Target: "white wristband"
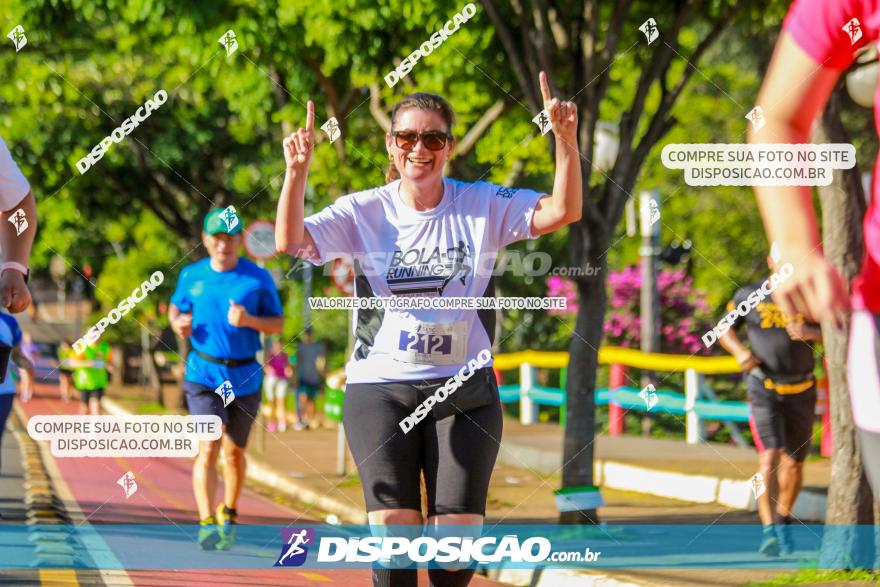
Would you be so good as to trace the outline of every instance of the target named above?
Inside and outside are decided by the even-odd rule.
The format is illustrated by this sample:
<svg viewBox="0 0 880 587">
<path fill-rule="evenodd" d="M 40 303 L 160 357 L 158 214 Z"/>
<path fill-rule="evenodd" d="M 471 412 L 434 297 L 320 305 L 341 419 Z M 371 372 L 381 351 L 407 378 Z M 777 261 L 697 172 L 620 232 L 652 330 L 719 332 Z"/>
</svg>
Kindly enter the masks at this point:
<svg viewBox="0 0 880 587">
<path fill-rule="evenodd" d="M 28 276 L 29 270 L 26 266 L 20 263 L 12 261 L 5 261 L 0 267 L 0 274 L 2 274 L 5 270 L 10 269 L 16 270 L 26 277 Z"/>
</svg>

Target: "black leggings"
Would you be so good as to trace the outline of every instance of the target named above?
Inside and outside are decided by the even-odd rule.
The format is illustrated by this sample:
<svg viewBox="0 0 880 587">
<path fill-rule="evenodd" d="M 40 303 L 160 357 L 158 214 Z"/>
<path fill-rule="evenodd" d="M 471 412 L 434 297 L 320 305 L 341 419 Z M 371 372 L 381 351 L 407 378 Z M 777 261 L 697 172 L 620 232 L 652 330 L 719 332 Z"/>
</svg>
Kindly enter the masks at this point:
<svg viewBox="0 0 880 587">
<path fill-rule="evenodd" d="M 346 435 L 360 475 L 368 512 L 386 509 L 411 509 L 421 511 L 420 472 L 424 472 L 428 501 L 428 515 L 468 513 L 484 515 L 489 482 L 500 445 L 502 429 L 502 411 L 494 375 L 490 368 L 478 371 L 455 392 L 417 423 L 405 434 L 399 423 L 448 379 L 444 378 L 415 382 L 347 384 L 343 412 Z"/>
</svg>

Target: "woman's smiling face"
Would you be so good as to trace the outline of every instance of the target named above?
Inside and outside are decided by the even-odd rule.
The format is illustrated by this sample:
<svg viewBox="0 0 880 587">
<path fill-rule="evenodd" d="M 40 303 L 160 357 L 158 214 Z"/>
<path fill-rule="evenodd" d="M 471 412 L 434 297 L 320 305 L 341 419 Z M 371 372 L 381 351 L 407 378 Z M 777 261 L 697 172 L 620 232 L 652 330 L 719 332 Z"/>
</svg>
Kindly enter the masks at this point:
<svg viewBox="0 0 880 587">
<path fill-rule="evenodd" d="M 428 149 L 425 145 L 424 137 L 420 137 L 413 147 L 409 149 L 399 147 L 394 136 L 390 132 L 386 137 L 386 146 L 389 154 L 392 158 L 402 178 L 419 183 L 441 177 L 446 162 L 451 155 L 455 145 L 455 139 L 448 139 L 442 149 L 435 151 Z M 446 122 L 440 114 L 431 110 L 423 110 L 415 108 L 409 108 L 398 113 L 397 118 L 394 122 L 394 132 L 399 133 L 408 131 L 417 133 L 436 132 L 447 135 L 450 131 Z"/>
</svg>

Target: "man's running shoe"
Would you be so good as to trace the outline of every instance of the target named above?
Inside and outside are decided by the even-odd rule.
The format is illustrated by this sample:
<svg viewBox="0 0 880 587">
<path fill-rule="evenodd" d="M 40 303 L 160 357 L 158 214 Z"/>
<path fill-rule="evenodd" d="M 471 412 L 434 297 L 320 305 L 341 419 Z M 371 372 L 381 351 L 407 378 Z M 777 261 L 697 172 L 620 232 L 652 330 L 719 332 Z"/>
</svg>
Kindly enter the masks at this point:
<svg viewBox="0 0 880 587">
<path fill-rule="evenodd" d="M 223 502 L 217 507 L 216 515 L 217 525 L 221 538 L 216 547 L 219 550 L 227 550 L 235 544 L 237 519 L 237 511 L 227 507 Z"/>
<path fill-rule="evenodd" d="M 200 521 L 200 527 L 198 537 L 199 544 L 203 550 L 215 550 L 221 538 L 214 516 L 208 516 Z"/>
<path fill-rule="evenodd" d="M 794 551 L 794 546 L 790 522 L 784 522 L 781 524 L 776 525 L 776 532 L 781 554 L 784 556 L 791 555 Z"/>
<path fill-rule="evenodd" d="M 778 557 L 780 553 L 780 545 L 776 534 L 774 525 L 768 525 L 763 527 L 763 537 L 762 542 L 759 548 L 759 553 L 769 557 Z"/>
</svg>

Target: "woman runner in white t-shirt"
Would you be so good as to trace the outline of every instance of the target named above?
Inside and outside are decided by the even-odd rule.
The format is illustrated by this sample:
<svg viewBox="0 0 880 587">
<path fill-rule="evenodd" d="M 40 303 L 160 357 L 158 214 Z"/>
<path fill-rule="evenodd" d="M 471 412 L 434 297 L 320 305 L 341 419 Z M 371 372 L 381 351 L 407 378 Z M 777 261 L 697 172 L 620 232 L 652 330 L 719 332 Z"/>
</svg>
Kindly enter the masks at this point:
<svg viewBox="0 0 880 587">
<path fill-rule="evenodd" d="M 386 136 L 386 148 L 391 164 L 386 185 L 342 197 L 322 211 L 305 219 L 303 201 L 314 139 L 314 104 L 308 101 L 306 125 L 283 142 L 287 170 L 277 211 L 276 240 L 278 250 L 320 264 L 345 255 L 355 259 L 355 297 L 494 298 L 492 274 L 498 250 L 516 241 L 550 233 L 580 219 L 582 207 L 582 176 L 577 140 L 577 112 L 575 104 L 552 98 L 545 73 L 540 73 L 540 89 L 556 140 L 556 171 L 552 195 L 497 186 L 486 182 L 468 183 L 443 177 L 443 168 L 455 149 L 453 110 L 442 97 L 422 92 L 405 97 L 392 111 L 392 129 Z M 343 414 L 348 441 L 362 481 L 370 524 L 423 526 L 419 475 L 425 474 L 429 528 L 452 525 L 470 526 L 477 534 L 484 518 L 488 485 L 501 439 L 502 411 L 490 361 L 495 311 L 459 308 L 401 309 L 365 307 L 354 311 L 355 348 L 346 367 L 346 393 Z M 378 567 L 372 572 L 375 586 L 416 586 L 416 570 Z M 468 585 L 474 569 L 454 570 L 429 569 L 431 584 L 442 587 Z"/>
</svg>

